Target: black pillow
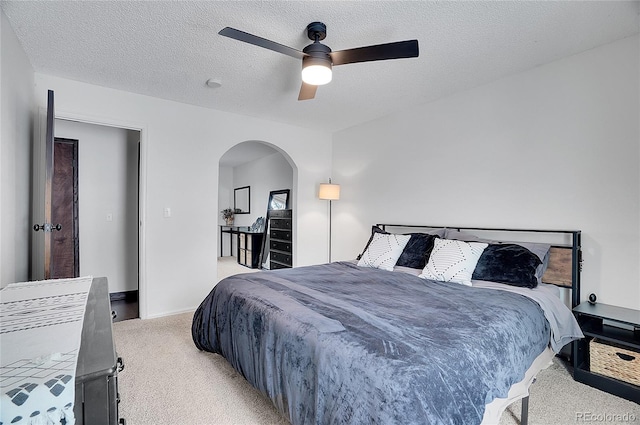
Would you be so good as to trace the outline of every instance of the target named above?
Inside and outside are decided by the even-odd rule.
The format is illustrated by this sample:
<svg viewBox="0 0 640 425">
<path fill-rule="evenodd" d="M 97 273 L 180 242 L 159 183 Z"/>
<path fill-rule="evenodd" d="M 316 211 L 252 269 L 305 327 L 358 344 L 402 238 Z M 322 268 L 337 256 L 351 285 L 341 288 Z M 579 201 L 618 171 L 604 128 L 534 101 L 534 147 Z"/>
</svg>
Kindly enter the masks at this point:
<svg viewBox="0 0 640 425">
<path fill-rule="evenodd" d="M 404 249 L 395 266 L 402 266 L 417 269 L 423 269 L 425 266 L 430 256 L 434 246 L 434 240 L 439 236 L 423 233 L 412 233 L 410 239 Z"/>
<path fill-rule="evenodd" d="M 537 267 L 542 263 L 538 256 L 522 246 L 514 244 L 490 244 L 483 252 L 479 259 L 471 279 L 490 281 L 504 283 L 514 286 L 533 288 L 537 286 L 538 282 L 536 274 Z"/>
<path fill-rule="evenodd" d="M 422 233 L 410 233 L 411 237 L 404 249 L 403 252 L 396 263 L 396 266 L 403 266 L 417 269 L 421 269 L 425 267 L 434 245 L 434 240 L 439 236 Z M 367 249 L 376 233 L 385 234 L 390 234 L 379 227 L 374 225 L 372 228 L 371 235 L 361 254 L 357 256 L 357 260 L 359 260 Z"/>
</svg>

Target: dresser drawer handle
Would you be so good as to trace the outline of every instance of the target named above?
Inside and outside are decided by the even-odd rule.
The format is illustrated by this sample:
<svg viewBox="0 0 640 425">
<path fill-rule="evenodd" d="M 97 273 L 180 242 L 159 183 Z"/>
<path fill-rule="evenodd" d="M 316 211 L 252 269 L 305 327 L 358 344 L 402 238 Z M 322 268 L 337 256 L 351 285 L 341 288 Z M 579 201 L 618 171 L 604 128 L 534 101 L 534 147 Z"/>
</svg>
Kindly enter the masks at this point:
<svg viewBox="0 0 640 425">
<path fill-rule="evenodd" d="M 635 359 L 637 357 L 626 354 L 618 352 L 616 352 L 616 355 L 621 359 L 625 361 L 631 361 Z"/>
</svg>

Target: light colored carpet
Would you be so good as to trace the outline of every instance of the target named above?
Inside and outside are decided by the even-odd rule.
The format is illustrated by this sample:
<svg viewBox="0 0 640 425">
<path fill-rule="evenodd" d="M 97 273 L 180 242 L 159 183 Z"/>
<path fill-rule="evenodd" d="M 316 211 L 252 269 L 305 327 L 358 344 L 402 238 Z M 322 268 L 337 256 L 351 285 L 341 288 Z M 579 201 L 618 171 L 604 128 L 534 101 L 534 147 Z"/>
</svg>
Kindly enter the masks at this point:
<svg viewBox="0 0 640 425">
<path fill-rule="evenodd" d="M 260 269 L 252 269 L 241 265 L 237 263 L 237 258 L 234 256 L 226 256 L 224 257 L 218 257 L 217 266 L 217 277 L 218 281 L 219 281 L 226 277 L 237 274 L 242 273 L 247 273 L 260 271 Z"/>
<path fill-rule="evenodd" d="M 118 377 L 121 400 L 120 411 L 128 425 L 287 425 L 288 421 L 282 418 L 266 397 L 252 387 L 219 355 L 198 351 L 192 341 L 190 328 L 192 312 L 148 320 L 135 319 L 114 323 L 115 340 L 118 354 L 124 358 L 125 368 Z M 614 396 L 574 381 L 566 363 L 556 358 L 552 366 L 541 372 L 531 388 L 529 423 L 533 425 L 562 425 L 586 423 L 640 423 L 640 405 Z M 500 425 L 520 424 L 520 402 L 510 406 L 501 418 Z M 224 275 L 250 270 L 240 266 L 234 267 L 233 261 L 225 260 Z M 625 415 L 633 421 L 615 421 L 613 415 Z M 591 414 L 591 421 L 584 420 Z"/>
<path fill-rule="evenodd" d="M 125 418 L 128 425 L 158 425 L 165 424 L 222 425 L 229 424 L 284 425 L 288 424 L 272 406 L 269 400 L 256 390 L 219 355 L 198 351 L 192 341 L 190 331 L 192 313 L 186 313 L 157 319 L 145 320 L 135 319 L 114 323 L 117 352 L 125 360 L 125 370 L 118 376 L 121 399 L 121 416 Z M 640 423 L 640 406 L 636 404 L 573 381 L 563 361 L 555 359 L 553 365 L 540 373 L 531 390 L 529 423 L 533 425 L 563 425 L 589 422 L 580 419 L 580 414 L 607 415 L 634 415 L 635 421 L 626 423 Z M 500 425 L 519 424 L 520 402 L 509 407 L 502 417 Z M 590 421 L 596 423 L 621 423 L 616 421 Z"/>
<path fill-rule="evenodd" d="M 271 405 L 269 400 L 248 384 L 221 356 L 199 351 L 192 342 L 190 330 L 192 314 L 187 313 L 157 319 L 145 320 L 136 319 L 114 323 L 116 345 L 118 353 L 124 359 L 125 369 L 118 375 L 119 391 L 121 397 L 120 414 L 126 421 L 127 425 L 142 425 L 273 424 L 288 424 Z"/>
</svg>

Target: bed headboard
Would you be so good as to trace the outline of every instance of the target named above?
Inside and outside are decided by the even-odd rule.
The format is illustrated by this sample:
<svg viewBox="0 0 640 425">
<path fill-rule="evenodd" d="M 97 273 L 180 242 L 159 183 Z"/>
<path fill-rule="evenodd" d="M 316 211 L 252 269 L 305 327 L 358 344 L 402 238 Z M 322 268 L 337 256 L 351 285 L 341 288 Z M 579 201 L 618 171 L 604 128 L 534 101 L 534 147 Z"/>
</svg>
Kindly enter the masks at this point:
<svg viewBox="0 0 640 425">
<path fill-rule="evenodd" d="M 548 243 L 552 245 L 549 254 L 549 261 L 547 269 L 542 278 L 542 282 L 571 289 L 571 303 L 573 308 L 580 303 L 580 275 L 582 267 L 581 236 L 581 231 L 573 230 L 510 229 L 498 228 L 417 225 L 387 224 L 377 224 L 377 226 L 386 231 L 400 230 L 405 233 L 410 232 L 419 232 L 423 230 L 450 229 L 472 234 L 481 238 L 505 242 L 537 242 Z"/>
</svg>

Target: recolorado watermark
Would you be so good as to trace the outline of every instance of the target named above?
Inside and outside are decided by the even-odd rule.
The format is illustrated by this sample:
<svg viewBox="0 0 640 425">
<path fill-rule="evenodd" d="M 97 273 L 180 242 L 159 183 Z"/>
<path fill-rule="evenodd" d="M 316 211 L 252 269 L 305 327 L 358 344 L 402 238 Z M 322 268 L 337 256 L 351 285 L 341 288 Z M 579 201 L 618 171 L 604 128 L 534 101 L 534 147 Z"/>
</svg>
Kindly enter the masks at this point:
<svg viewBox="0 0 640 425">
<path fill-rule="evenodd" d="M 576 412 L 576 422 L 595 423 L 611 423 L 615 424 L 624 423 L 632 423 L 636 422 L 640 419 L 637 414 L 631 413 L 602 413 L 588 412 Z"/>
</svg>

